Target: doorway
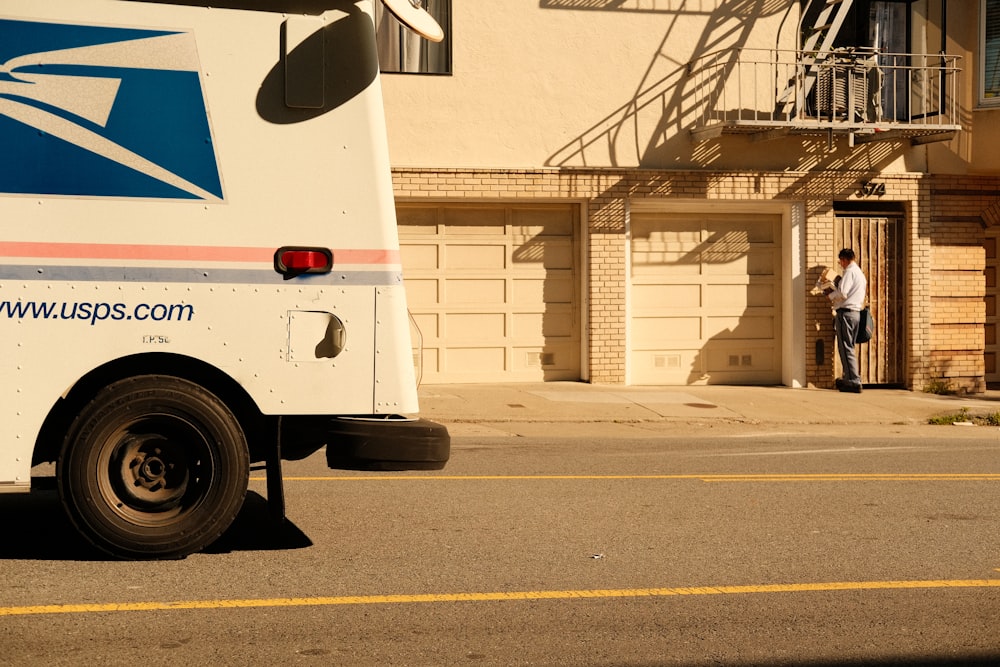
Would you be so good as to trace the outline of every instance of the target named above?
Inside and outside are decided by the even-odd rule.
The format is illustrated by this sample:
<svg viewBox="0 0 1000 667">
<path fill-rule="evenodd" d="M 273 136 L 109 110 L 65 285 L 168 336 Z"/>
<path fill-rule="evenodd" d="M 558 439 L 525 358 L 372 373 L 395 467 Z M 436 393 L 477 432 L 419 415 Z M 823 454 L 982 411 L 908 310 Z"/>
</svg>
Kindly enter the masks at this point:
<svg viewBox="0 0 1000 667">
<path fill-rule="evenodd" d="M 863 385 L 903 386 L 905 382 L 905 344 L 904 271 L 905 263 L 904 234 L 904 214 L 900 211 L 859 211 L 838 211 L 836 215 L 834 257 L 840 248 L 851 248 L 856 252 L 858 265 L 868 279 L 868 300 L 875 323 L 875 331 L 871 341 L 857 347 L 860 373 Z M 841 375 L 839 356 L 835 360 L 837 378 Z"/>
</svg>

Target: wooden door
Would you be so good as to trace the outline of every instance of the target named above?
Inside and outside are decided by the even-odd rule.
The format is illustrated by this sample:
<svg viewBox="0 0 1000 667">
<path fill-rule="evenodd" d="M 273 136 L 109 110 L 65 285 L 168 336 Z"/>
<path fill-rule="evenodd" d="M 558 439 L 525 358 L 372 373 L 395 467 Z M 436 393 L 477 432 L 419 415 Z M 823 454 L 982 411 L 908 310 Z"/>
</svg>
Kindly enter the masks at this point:
<svg viewBox="0 0 1000 667">
<path fill-rule="evenodd" d="M 875 322 L 875 332 L 871 341 L 857 347 L 861 379 L 864 385 L 903 385 L 905 381 L 905 367 L 904 266 L 904 223 L 902 214 L 839 214 L 835 228 L 835 257 L 840 248 L 852 248 L 857 256 L 857 261 L 868 280 L 868 300 Z M 839 356 L 835 354 L 838 378 L 840 374 Z"/>
</svg>

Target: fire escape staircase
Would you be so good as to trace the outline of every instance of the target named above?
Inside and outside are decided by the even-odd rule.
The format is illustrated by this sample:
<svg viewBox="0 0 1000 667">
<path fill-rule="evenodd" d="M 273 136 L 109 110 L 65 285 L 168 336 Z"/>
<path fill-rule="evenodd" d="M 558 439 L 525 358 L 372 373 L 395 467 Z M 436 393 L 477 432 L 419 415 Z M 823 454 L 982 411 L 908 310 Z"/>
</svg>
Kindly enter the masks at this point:
<svg viewBox="0 0 1000 667">
<path fill-rule="evenodd" d="M 854 0 L 808 0 L 800 18 L 799 33 L 802 37 L 802 48 L 797 51 L 750 49 L 711 54 L 688 64 L 688 74 L 694 81 L 694 102 L 701 115 L 691 133 L 695 141 L 704 141 L 725 134 L 744 134 L 758 141 L 793 135 L 837 135 L 848 134 L 851 145 L 880 140 L 909 140 L 912 145 L 949 140 L 961 129 L 958 113 L 958 57 L 942 54 L 887 54 L 870 47 L 835 47 Z M 769 81 L 772 92 L 768 103 L 761 81 Z"/>
<path fill-rule="evenodd" d="M 853 4 L 853 0 L 809 0 L 800 20 L 800 34 L 806 35 L 803 45 L 801 60 L 805 73 L 800 85 L 792 83 L 784 90 L 779 98 L 779 102 L 786 105 L 789 100 L 795 101 L 795 108 L 804 108 L 806 99 L 815 87 L 819 72 L 818 63 L 830 57 L 837 36 Z M 811 26 L 802 25 L 811 12 L 812 5 L 816 2 L 823 2 L 823 6 L 816 18 L 815 24 Z M 782 110 L 790 114 L 793 110 L 786 106 Z"/>
</svg>

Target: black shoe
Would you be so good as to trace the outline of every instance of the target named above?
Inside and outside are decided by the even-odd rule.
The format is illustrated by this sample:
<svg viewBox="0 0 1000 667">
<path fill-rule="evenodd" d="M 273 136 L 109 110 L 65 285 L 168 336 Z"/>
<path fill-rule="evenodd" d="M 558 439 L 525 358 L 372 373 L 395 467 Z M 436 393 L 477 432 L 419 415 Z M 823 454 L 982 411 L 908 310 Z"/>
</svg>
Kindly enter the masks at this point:
<svg viewBox="0 0 1000 667">
<path fill-rule="evenodd" d="M 838 378 L 835 382 L 836 387 L 840 392 L 853 393 L 862 393 L 862 385 L 849 383 L 848 381 Z"/>
</svg>

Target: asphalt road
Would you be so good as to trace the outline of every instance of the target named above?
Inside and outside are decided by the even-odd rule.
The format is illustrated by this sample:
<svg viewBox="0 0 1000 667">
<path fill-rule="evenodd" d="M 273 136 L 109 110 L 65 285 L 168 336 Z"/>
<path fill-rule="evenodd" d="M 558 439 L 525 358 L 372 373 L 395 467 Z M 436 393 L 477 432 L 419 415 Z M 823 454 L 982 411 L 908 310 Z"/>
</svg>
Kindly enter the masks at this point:
<svg viewBox="0 0 1000 667">
<path fill-rule="evenodd" d="M 257 474 L 239 523 L 208 552 L 171 562 L 135 563 L 109 561 L 80 541 L 62 515 L 54 491 L 41 489 L 26 496 L 0 496 L 0 665 L 951 665 L 1000 664 L 1000 443 L 993 429 L 976 432 L 918 426 L 873 439 L 837 441 L 827 433 L 779 435 L 747 431 L 720 438 L 670 437 L 637 439 L 530 437 L 456 437 L 451 464 L 441 473 L 370 474 L 326 470 L 322 455 L 285 465 L 288 524 L 269 525 L 262 472 Z"/>
</svg>

